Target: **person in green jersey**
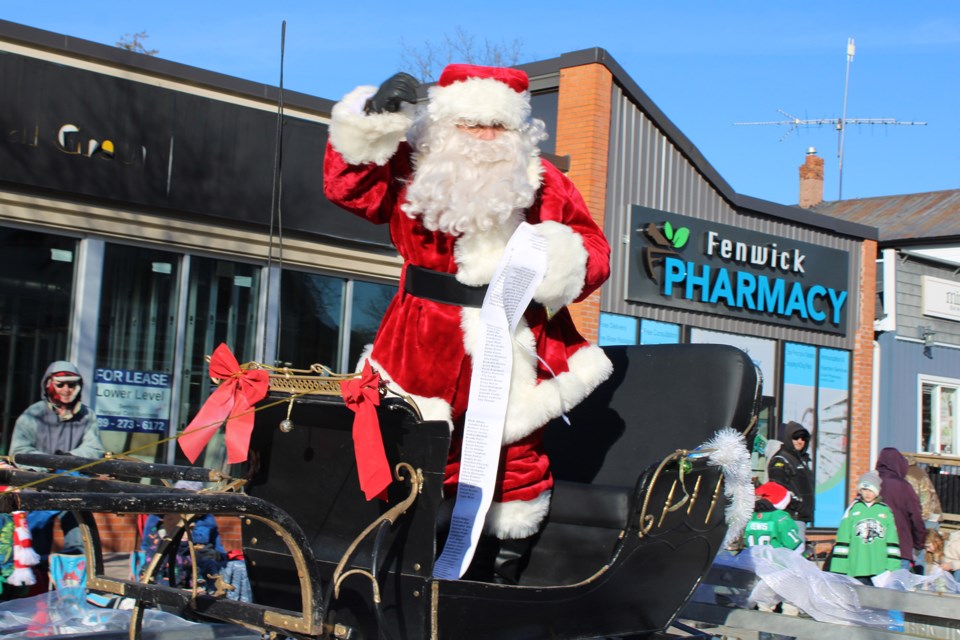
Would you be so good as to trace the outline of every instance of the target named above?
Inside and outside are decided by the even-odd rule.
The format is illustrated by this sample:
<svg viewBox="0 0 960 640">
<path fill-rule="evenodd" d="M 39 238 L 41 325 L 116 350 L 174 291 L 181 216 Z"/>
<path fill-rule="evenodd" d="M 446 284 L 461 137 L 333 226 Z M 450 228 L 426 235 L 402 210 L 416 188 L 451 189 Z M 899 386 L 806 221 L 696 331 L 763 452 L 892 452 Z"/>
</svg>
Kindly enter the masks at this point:
<svg viewBox="0 0 960 640">
<path fill-rule="evenodd" d="M 776 548 L 785 548 L 792 551 L 801 547 L 803 541 L 796 522 L 786 510 L 793 496 L 787 488 L 776 482 L 771 481 L 760 485 L 755 490 L 756 500 L 754 512 L 744 531 L 744 539 L 747 547 L 766 545 Z M 779 608 L 783 614 L 797 616 L 800 610 L 794 605 L 785 601 L 778 602 L 757 602 L 758 610 L 772 612 Z"/>
<path fill-rule="evenodd" d="M 748 547 L 765 544 L 778 548 L 797 549 L 803 543 L 796 522 L 785 509 L 792 499 L 792 495 L 783 485 L 771 481 L 758 486 L 755 491 L 757 500 L 754 512 L 745 529 L 744 538 Z"/>
<path fill-rule="evenodd" d="M 898 535 L 893 513 L 880 497 L 881 478 L 874 470 L 861 475 L 858 485 L 858 496 L 848 508 L 839 525 L 829 571 L 851 576 L 866 584 L 872 584 L 871 578 L 888 570 L 893 571 L 901 567 Z"/>
</svg>

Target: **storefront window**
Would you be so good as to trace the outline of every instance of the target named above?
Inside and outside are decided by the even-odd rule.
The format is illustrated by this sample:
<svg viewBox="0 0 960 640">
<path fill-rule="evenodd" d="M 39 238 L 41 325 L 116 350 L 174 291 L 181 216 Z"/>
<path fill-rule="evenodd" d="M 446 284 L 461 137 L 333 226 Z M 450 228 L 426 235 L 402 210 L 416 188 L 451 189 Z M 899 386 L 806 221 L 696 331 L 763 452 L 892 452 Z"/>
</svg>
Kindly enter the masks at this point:
<svg viewBox="0 0 960 640">
<path fill-rule="evenodd" d="M 372 342 L 380 323 L 393 296 L 396 291 L 396 286 L 367 282 L 355 281 L 353 285 L 351 312 L 350 341 L 349 356 L 346 365 L 351 369 L 357 366 L 360 355 L 365 347 Z"/>
<path fill-rule="evenodd" d="M 165 450 L 156 444 L 166 436 L 170 419 L 170 392 L 172 387 L 178 284 L 181 256 L 172 253 L 136 247 L 109 244 L 105 247 L 103 277 L 98 324 L 94 394 L 94 405 L 105 449 L 112 452 L 128 452 L 150 462 L 161 458 Z"/>
<path fill-rule="evenodd" d="M 2 437 L 0 441 L 0 452 L 5 455 L 17 416 L 31 404 L 40 400 L 40 379 L 49 363 L 67 357 L 75 258 L 77 243 L 74 239 L 14 229 L 0 228 L 0 323 L 0 405 L 2 420 Z"/>
<path fill-rule="evenodd" d="M 334 370 L 339 370 L 341 351 L 340 331 L 344 306 L 344 279 L 285 270 L 281 277 L 280 337 L 277 353 L 281 364 L 300 369 L 306 368 L 315 363 L 322 364 Z"/>
<path fill-rule="evenodd" d="M 957 450 L 956 433 L 956 416 L 957 394 L 960 383 L 953 381 L 928 379 L 921 381 L 921 439 L 920 448 L 922 452 L 950 455 L 954 455 Z"/>
<path fill-rule="evenodd" d="M 206 359 L 221 342 L 227 345 L 241 364 L 255 359 L 260 279 L 260 266 L 206 258 L 191 257 L 190 263 L 184 338 L 184 364 L 180 382 L 181 388 L 178 430 L 182 430 L 196 414 L 213 389 Z M 224 431 L 218 428 L 197 463 L 207 468 L 229 471 L 224 467 L 225 455 Z M 186 464 L 186 459 L 177 447 L 177 464 Z"/>
</svg>

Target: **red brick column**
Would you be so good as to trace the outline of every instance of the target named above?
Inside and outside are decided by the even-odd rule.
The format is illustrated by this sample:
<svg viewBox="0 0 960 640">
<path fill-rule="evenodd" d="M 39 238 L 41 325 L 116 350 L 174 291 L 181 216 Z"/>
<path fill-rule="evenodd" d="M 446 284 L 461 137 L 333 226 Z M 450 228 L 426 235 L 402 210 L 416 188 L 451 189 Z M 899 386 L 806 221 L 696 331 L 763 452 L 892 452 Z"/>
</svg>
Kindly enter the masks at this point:
<svg viewBox="0 0 960 640">
<path fill-rule="evenodd" d="M 604 226 L 612 89 L 612 74 L 600 63 L 561 69 L 556 140 L 556 154 L 571 156 L 571 165 L 568 175 L 578 187 L 594 219 L 600 227 Z M 598 335 L 600 304 L 600 295 L 598 290 L 581 302 L 570 306 L 570 311 L 579 330 L 589 341 L 596 342 Z"/>
<path fill-rule="evenodd" d="M 875 461 L 870 459 L 870 442 L 872 423 L 874 332 L 877 242 L 873 240 L 864 240 L 861 254 L 860 281 L 859 320 L 852 359 L 852 387 L 849 453 L 849 470 L 848 474 L 851 500 L 856 492 L 856 483 L 860 475 L 873 467 Z"/>
</svg>

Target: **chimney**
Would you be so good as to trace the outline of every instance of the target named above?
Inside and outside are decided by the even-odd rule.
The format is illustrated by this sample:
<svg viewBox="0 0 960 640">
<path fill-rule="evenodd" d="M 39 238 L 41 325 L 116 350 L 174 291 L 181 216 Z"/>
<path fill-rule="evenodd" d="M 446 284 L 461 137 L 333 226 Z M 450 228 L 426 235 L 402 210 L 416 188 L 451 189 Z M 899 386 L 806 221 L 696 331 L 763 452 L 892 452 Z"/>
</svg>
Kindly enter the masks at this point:
<svg viewBox="0 0 960 640">
<path fill-rule="evenodd" d="M 815 147 L 809 147 L 807 153 L 804 164 L 799 167 L 799 208 L 810 208 L 819 204 L 823 201 L 824 160 L 816 155 Z"/>
</svg>

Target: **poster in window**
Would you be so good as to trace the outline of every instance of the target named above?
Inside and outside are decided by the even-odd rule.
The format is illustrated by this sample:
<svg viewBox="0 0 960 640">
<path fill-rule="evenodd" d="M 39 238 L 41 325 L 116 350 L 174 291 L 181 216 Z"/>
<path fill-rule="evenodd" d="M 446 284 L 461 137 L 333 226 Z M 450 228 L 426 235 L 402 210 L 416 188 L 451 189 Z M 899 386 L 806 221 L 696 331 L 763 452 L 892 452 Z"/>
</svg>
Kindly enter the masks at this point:
<svg viewBox="0 0 960 640">
<path fill-rule="evenodd" d="M 817 438 L 818 448 L 816 453 L 815 478 L 816 486 L 815 525 L 822 527 L 837 527 L 847 506 L 846 492 L 847 458 L 849 426 L 850 372 L 850 355 L 848 351 L 820 348 L 819 355 L 817 418 L 819 430 Z"/>
<path fill-rule="evenodd" d="M 680 342 L 680 325 L 645 319 L 641 322 L 640 337 L 640 342 L 642 345 L 663 344 L 676 344 Z"/>
<path fill-rule="evenodd" d="M 598 346 L 631 345 L 636 345 L 639 320 L 635 317 L 604 313 L 601 312 L 598 335 Z"/>
</svg>

